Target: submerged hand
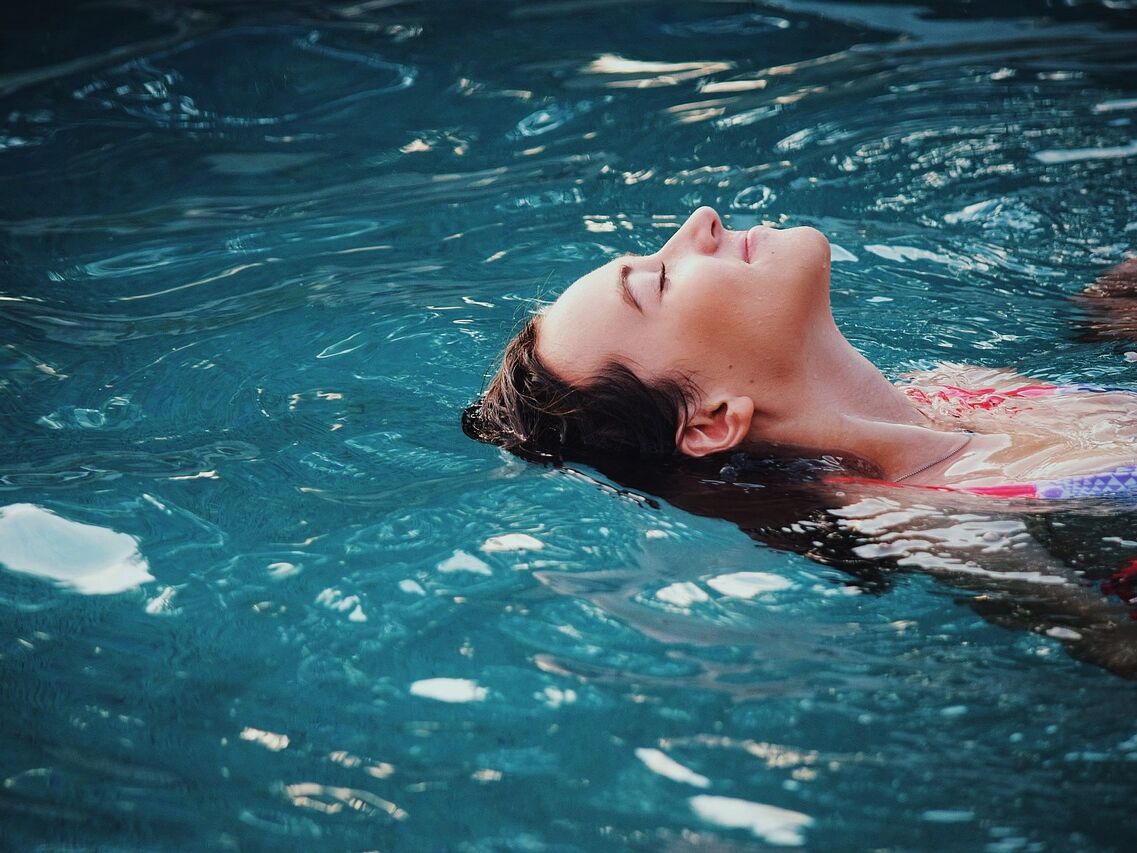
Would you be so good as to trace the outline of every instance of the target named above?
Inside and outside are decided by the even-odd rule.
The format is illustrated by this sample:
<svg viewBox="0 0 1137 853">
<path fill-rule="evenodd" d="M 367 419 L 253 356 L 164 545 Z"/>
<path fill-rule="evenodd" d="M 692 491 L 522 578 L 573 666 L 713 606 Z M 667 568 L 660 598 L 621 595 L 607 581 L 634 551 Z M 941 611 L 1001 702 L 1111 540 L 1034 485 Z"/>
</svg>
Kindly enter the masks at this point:
<svg viewBox="0 0 1137 853">
<path fill-rule="evenodd" d="M 1105 273 L 1072 300 L 1084 310 L 1086 315 L 1079 323 L 1081 340 L 1098 341 L 1116 339 L 1137 340 L 1137 256 L 1128 258 Z"/>
</svg>

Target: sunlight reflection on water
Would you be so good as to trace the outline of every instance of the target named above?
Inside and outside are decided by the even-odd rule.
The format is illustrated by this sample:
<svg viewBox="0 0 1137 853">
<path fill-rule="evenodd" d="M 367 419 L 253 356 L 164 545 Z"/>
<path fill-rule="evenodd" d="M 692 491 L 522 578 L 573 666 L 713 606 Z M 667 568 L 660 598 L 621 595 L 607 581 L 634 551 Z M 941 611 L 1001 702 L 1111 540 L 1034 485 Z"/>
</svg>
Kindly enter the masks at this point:
<svg viewBox="0 0 1137 853">
<path fill-rule="evenodd" d="M 17 845 L 110 844 L 129 849 L 332 845 L 352 849 L 739 849 L 755 843 L 826 848 L 1119 849 L 1132 788 L 1131 685 L 1081 658 L 1122 670 L 1130 647 L 1082 624 L 1112 606 L 1116 636 L 1132 637 L 1121 607 L 1095 585 L 1137 555 L 1133 508 L 1096 504 L 1035 509 L 849 492 L 847 509 L 829 512 L 787 487 L 720 488 L 713 513 L 619 487 L 590 471 L 536 467 L 465 439 L 457 422 L 508 333 L 584 270 L 627 251 L 653 252 L 696 205 L 714 204 L 730 226 L 815 224 L 834 240 L 834 309 L 848 336 L 892 377 L 947 361 L 1018 368 L 1036 378 L 1134 388 L 1131 343 L 1077 340 L 1071 296 L 1133 247 L 1135 135 L 1131 3 L 1027 4 L 1006 10 L 786 0 L 761 4 L 566 2 L 276 4 L 271 11 L 222 0 L 199 7 L 99 4 L 51 28 L 30 10 L 12 10 L 21 39 L 0 57 L 0 241 L 2 245 L 0 407 L 7 453 L 0 461 L 0 606 L 11 640 L 0 648 L 7 725 L 0 809 Z"/>
</svg>

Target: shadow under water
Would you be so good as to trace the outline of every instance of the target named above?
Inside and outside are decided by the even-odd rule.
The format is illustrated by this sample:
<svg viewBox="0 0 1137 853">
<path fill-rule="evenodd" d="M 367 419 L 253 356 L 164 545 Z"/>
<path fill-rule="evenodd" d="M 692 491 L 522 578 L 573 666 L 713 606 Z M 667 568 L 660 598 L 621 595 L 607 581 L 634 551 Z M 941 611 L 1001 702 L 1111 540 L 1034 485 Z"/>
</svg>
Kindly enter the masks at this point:
<svg viewBox="0 0 1137 853">
<path fill-rule="evenodd" d="M 849 579 L 845 582 L 871 594 L 887 594 L 898 574 L 923 572 L 961 593 L 956 600 L 995 624 L 1056 638 L 1076 657 L 1128 678 L 1137 678 L 1137 610 L 1132 575 L 1137 564 L 1137 542 L 1122 532 L 1137 529 L 1137 504 L 1106 499 L 1061 501 L 1007 500 L 867 480 L 826 483 L 825 474 L 840 471 L 834 460 L 760 460 L 739 453 L 699 459 L 674 459 L 649 463 L 592 455 L 583 462 L 600 473 L 601 480 L 568 462 L 567 469 L 604 489 L 657 509 L 658 499 L 693 515 L 729 521 L 758 543 L 840 569 Z"/>
</svg>

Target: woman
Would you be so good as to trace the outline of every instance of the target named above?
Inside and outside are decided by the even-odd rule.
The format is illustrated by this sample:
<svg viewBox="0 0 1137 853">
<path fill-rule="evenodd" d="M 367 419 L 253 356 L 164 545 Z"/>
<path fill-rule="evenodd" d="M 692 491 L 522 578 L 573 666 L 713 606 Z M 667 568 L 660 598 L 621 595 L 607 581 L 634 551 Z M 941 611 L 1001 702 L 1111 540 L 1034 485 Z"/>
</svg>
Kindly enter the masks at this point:
<svg viewBox="0 0 1137 853">
<path fill-rule="evenodd" d="M 531 319 L 506 349 L 502 366 L 481 400 L 465 413 L 467 432 L 522 454 L 556 459 L 588 455 L 705 457 L 733 450 L 764 457 L 836 457 L 849 472 L 897 483 L 1005 496 L 1068 497 L 1084 493 L 1137 495 L 1137 396 L 1077 386 L 1047 386 L 1009 372 L 952 366 L 896 387 L 843 337 L 830 313 L 830 247 L 826 238 L 814 228 L 728 230 L 712 208 L 697 209 L 660 251 L 647 256 L 623 256 L 584 276 L 567 289 L 546 312 Z"/>
<path fill-rule="evenodd" d="M 975 594 L 965 600 L 987 618 L 1057 637 L 1076 655 L 1128 677 L 1137 677 L 1137 624 L 1103 592 L 1137 606 L 1137 568 L 1128 539 L 1116 536 L 1117 519 L 1077 507 L 1061 512 L 1003 513 L 1004 503 L 987 497 L 1137 496 L 1137 394 L 1037 383 L 1008 371 L 948 366 L 894 386 L 841 335 L 829 310 L 830 248 L 815 228 L 727 230 L 713 209 L 701 208 L 653 255 L 621 257 L 579 279 L 507 345 L 502 365 L 482 398 L 465 411 L 466 432 L 531 459 L 588 461 L 625 487 L 659 496 L 688 512 L 731 520 L 756 540 L 846 569 L 866 591 L 884 590 L 892 571 L 918 568 Z M 1134 324 L 1137 263 L 1125 262 L 1081 295 L 1086 337 L 1125 337 Z M 896 485 L 938 489 L 936 505 L 898 502 Z M 819 476 L 840 486 L 818 489 Z"/>
</svg>

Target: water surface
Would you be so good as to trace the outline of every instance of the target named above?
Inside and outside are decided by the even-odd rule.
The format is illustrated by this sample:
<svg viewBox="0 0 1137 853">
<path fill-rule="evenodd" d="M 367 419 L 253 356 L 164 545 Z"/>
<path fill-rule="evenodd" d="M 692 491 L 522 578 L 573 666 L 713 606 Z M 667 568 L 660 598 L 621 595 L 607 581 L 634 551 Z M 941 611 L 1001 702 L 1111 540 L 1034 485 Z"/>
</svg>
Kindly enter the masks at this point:
<svg viewBox="0 0 1137 853">
<path fill-rule="evenodd" d="M 772 501 L 786 516 L 755 541 L 735 523 L 617 490 L 596 472 L 544 470 L 465 439 L 457 423 L 511 329 L 583 271 L 622 251 L 654 251 L 695 205 L 713 204 L 735 229 L 766 221 L 820 226 L 835 242 L 834 309 L 847 335 L 892 377 L 947 361 L 1016 368 L 1044 380 L 1136 387 L 1130 343 L 1078 341 L 1073 296 L 1137 241 L 1137 77 L 1132 2 L 901 5 L 785 2 L 201 3 L 46 6 L 9 11 L 0 61 L 0 420 L 1 824 L 16 849 L 740 850 L 790 844 L 820 849 L 1112 850 L 1126 848 L 1137 744 L 1133 684 L 1079 657 L 1070 622 L 1040 606 L 984 608 L 985 582 L 939 576 L 946 560 L 985 569 L 1101 579 L 1137 555 L 1133 509 L 1095 506 L 1024 515 L 984 507 L 913 509 L 877 504 L 830 526 L 847 538 L 896 510 L 884 528 L 947 531 L 888 558 L 864 558 L 858 575 L 809 557 L 812 535 L 790 501 Z"/>
</svg>

